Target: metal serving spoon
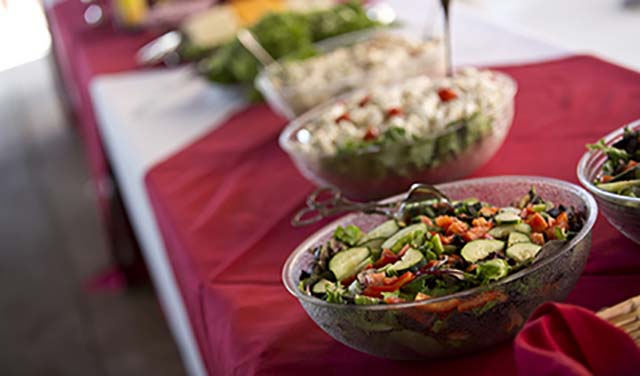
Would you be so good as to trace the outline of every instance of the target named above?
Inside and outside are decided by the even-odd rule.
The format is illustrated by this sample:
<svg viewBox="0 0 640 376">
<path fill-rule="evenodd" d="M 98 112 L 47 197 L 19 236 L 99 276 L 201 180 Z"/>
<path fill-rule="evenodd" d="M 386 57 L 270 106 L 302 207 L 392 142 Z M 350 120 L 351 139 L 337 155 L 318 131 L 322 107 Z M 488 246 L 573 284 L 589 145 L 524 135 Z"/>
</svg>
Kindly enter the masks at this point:
<svg viewBox="0 0 640 376">
<path fill-rule="evenodd" d="M 332 187 L 322 187 L 313 192 L 306 200 L 306 207 L 298 212 L 294 217 L 291 222 L 293 226 L 299 227 L 315 223 L 325 218 L 349 212 L 362 212 L 368 214 L 380 214 L 395 219 L 403 219 L 403 213 L 417 203 L 435 199 L 440 201 L 449 202 L 448 197 L 432 185 L 424 184 L 413 184 L 405 196 L 399 200 L 385 203 L 380 201 L 362 202 L 353 201 L 343 196 L 341 192 L 336 188 Z"/>
<path fill-rule="evenodd" d="M 441 0 L 441 4 L 443 8 L 444 16 L 444 28 L 445 36 L 444 34 L 445 42 L 445 53 L 446 73 L 448 77 L 453 77 L 452 57 L 452 53 L 450 29 L 450 0 Z"/>
<path fill-rule="evenodd" d="M 252 32 L 245 28 L 238 31 L 236 36 L 239 41 L 242 45 L 246 49 L 258 60 L 263 67 L 271 66 L 275 66 L 279 69 L 282 69 L 281 65 L 274 59 L 260 43 L 255 37 Z"/>
</svg>

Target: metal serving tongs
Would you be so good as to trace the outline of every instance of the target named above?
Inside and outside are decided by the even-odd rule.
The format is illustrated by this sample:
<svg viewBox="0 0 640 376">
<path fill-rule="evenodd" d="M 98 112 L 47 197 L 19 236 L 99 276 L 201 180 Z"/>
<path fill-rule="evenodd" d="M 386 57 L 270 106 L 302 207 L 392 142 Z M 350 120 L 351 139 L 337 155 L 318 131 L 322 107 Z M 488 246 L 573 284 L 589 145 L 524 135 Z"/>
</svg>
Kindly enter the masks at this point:
<svg viewBox="0 0 640 376">
<path fill-rule="evenodd" d="M 413 184 L 405 196 L 400 200 L 389 202 L 372 201 L 368 202 L 361 202 L 353 201 L 343 196 L 341 192 L 336 188 L 332 187 L 322 187 L 313 192 L 306 200 L 306 207 L 298 212 L 294 217 L 290 223 L 295 227 L 299 227 L 315 223 L 325 218 L 349 212 L 362 212 L 368 214 L 378 214 L 386 216 L 393 219 L 403 220 L 405 212 L 421 202 L 435 199 L 440 201 L 449 202 L 449 198 L 434 186 L 426 184 Z"/>
</svg>

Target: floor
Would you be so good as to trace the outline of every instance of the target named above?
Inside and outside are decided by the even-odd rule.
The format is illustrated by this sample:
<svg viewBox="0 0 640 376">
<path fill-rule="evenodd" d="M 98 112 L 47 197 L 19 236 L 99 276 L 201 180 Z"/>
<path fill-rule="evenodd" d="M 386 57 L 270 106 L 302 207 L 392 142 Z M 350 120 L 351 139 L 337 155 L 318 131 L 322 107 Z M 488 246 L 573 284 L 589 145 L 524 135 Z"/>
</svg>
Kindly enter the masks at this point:
<svg viewBox="0 0 640 376">
<path fill-rule="evenodd" d="M 169 332 L 151 286 L 144 286 L 126 292 L 107 291 L 88 291 L 86 282 L 109 266 L 106 243 L 99 221 L 79 140 L 63 113 L 53 85 L 49 61 L 45 58 L 0 73 L 0 228 L 0 349 L 0 375 L 184 375 L 177 349 Z"/>
</svg>

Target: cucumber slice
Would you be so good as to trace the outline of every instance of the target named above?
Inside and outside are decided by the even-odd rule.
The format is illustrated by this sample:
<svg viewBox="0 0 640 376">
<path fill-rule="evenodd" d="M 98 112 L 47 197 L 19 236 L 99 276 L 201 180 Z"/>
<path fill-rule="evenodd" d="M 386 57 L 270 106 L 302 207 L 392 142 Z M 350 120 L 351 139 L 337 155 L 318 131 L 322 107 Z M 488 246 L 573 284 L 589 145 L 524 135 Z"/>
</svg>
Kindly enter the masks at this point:
<svg viewBox="0 0 640 376">
<path fill-rule="evenodd" d="M 546 210 L 547 206 L 545 203 L 540 203 L 542 204 L 537 204 L 532 206 L 532 210 L 536 212 L 542 212 Z"/>
<path fill-rule="evenodd" d="M 461 252 L 461 256 L 467 261 L 473 263 L 477 261 L 486 258 L 490 254 L 494 252 L 498 252 L 504 248 L 504 242 L 499 240 L 487 239 L 478 239 L 480 240 L 475 240 L 468 243 L 462 248 Z"/>
<path fill-rule="evenodd" d="M 499 213 L 512 213 L 517 214 L 519 215 L 521 211 L 522 210 L 514 207 L 504 207 L 499 210 Z"/>
<path fill-rule="evenodd" d="M 507 243 L 507 247 L 510 247 L 515 244 L 520 243 L 529 243 L 531 242 L 529 236 L 526 234 L 514 231 L 509 234 Z"/>
<path fill-rule="evenodd" d="M 511 233 L 515 231 L 525 234 L 531 234 L 531 227 L 527 224 L 523 223 L 519 223 L 514 225 L 503 225 L 497 226 L 491 229 L 488 234 L 495 238 L 500 239 L 506 239 L 509 235 Z"/>
<path fill-rule="evenodd" d="M 419 223 L 417 224 L 411 225 L 399 231 L 385 241 L 382 245 L 382 249 L 390 249 L 392 252 L 397 253 L 401 250 L 404 245 L 413 239 L 414 236 L 420 233 L 427 233 L 427 226 L 423 223 Z"/>
<path fill-rule="evenodd" d="M 415 249 L 411 248 L 402 256 L 402 258 L 390 266 L 389 270 L 392 270 L 400 274 L 407 270 L 420 268 L 422 266 L 426 264 L 426 260 L 423 254 L 419 251 Z"/>
<path fill-rule="evenodd" d="M 521 218 L 519 214 L 518 213 L 514 213 L 510 211 L 504 211 L 506 212 L 501 212 L 494 217 L 495 221 L 500 225 L 509 224 L 516 224 L 520 222 Z"/>
<path fill-rule="evenodd" d="M 518 243 L 513 245 L 506 250 L 506 255 L 517 262 L 520 263 L 535 257 L 542 247 L 539 245 L 532 243 Z"/>
<path fill-rule="evenodd" d="M 321 279 L 321 280 L 314 284 L 312 288 L 312 292 L 315 294 L 325 294 L 327 285 L 333 285 L 333 282 L 330 281 L 326 279 Z"/>
<path fill-rule="evenodd" d="M 383 238 L 378 238 L 376 239 L 371 239 L 365 242 L 361 242 L 357 245 L 360 247 L 368 247 L 372 252 L 373 253 L 377 251 L 380 251 L 382 243 L 386 240 Z"/>
<path fill-rule="evenodd" d="M 395 220 L 391 219 L 391 220 L 386 221 L 374 228 L 365 235 L 360 241 L 358 245 L 364 245 L 372 240 L 383 239 L 383 240 L 388 238 L 395 234 L 399 230 L 399 226 Z"/>
<path fill-rule="evenodd" d="M 367 264 L 361 265 L 365 262 L 368 261 L 370 253 L 369 249 L 365 247 L 358 247 L 341 251 L 334 255 L 329 262 L 329 268 L 333 273 L 337 281 L 341 281 L 354 275 Z"/>
<path fill-rule="evenodd" d="M 435 235 L 431 238 L 431 241 L 430 241 L 433 247 L 433 250 L 439 255 L 445 252 L 444 246 L 443 245 L 439 236 Z"/>
</svg>

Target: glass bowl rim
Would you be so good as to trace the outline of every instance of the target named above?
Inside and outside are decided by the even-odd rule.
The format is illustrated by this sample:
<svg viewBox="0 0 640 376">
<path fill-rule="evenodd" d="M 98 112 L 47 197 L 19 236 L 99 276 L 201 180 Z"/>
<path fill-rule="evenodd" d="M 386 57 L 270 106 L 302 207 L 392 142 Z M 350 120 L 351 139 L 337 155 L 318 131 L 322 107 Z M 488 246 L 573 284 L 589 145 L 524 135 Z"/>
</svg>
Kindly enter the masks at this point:
<svg viewBox="0 0 640 376">
<path fill-rule="evenodd" d="M 631 197 L 608 192 L 599 188 L 588 179 L 586 175 L 586 170 L 588 162 L 597 156 L 602 154 L 602 151 L 598 150 L 589 150 L 584 153 L 578 163 L 576 171 L 580 183 L 592 193 L 598 197 L 602 198 L 614 203 L 621 201 L 625 201 L 629 203 L 633 203 L 640 204 L 640 197 Z M 624 125 L 621 127 L 617 128 L 595 142 L 602 140 L 608 144 L 622 137 L 623 136 L 625 128 L 640 128 L 640 118 Z"/>
<path fill-rule="evenodd" d="M 293 134 L 303 128 L 311 119 L 316 118 L 319 114 L 340 101 L 344 101 L 367 92 L 368 89 L 362 88 L 350 91 L 324 103 L 312 108 L 289 122 L 287 126 L 281 132 L 278 140 L 280 147 L 288 153 L 297 155 L 294 145 L 300 142 L 291 141 Z M 505 73 L 493 69 L 479 68 L 479 70 L 490 71 L 501 83 L 506 88 L 507 94 L 503 106 L 514 103 L 515 97 L 518 91 L 518 84 L 512 77 Z M 425 139 L 433 139 L 451 134 L 459 130 L 459 128 L 466 124 L 461 124 L 455 127 L 450 127 L 442 132 L 437 132 Z M 389 85 L 385 85 L 388 89 L 405 84 L 409 79 L 404 79 Z M 377 150 L 367 149 L 358 154 L 362 155 L 379 153 Z M 413 141 L 407 144 L 414 144 Z"/>
<path fill-rule="evenodd" d="M 295 261 L 313 244 L 322 236 L 333 229 L 339 223 L 364 214 L 360 213 L 352 213 L 341 217 L 324 226 L 309 236 L 296 247 L 288 257 L 282 269 L 282 281 L 289 293 L 301 301 L 330 308 L 370 311 L 378 311 L 413 308 L 449 300 L 455 298 L 463 298 L 484 291 L 488 291 L 519 279 L 534 272 L 551 263 L 583 241 L 591 231 L 597 218 L 598 208 L 594 198 L 586 191 L 578 185 L 557 179 L 545 177 L 520 175 L 505 175 L 461 180 L 437 185 L 439 189 L 446 191 L 448 186 L 456 186 L 475 183 L 484 184 L 489 184 L 496 181 L 504 181 L 534 184 L 540 182 L 557 187 L 565 191 L 569 191 L 582 198 L 587 210 L 587 218 L 580 232 L 555 254 L 546 259 L 531 265 L 501 280 L 485 285 L 436 298 L 426 300 L 392 304 L 361 305 L 330 303 L 315 297 L 307 295 L 299 291 L 296 284 L 292 285 L 288 282 L 290 271 Z M 397 199 L 403 196 L 402 193 L 383 200 L 388 201 Z"/>
</svg>

